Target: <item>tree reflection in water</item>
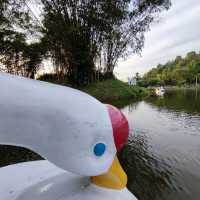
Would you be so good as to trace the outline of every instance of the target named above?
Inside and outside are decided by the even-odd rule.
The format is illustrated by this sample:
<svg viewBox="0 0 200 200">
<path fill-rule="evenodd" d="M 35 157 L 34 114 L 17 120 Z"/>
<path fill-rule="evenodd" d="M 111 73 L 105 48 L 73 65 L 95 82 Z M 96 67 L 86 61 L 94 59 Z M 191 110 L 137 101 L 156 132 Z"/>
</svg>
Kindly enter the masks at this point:
<svg viewBox="0 0 200 200">
<path fill-rule="evenodd" d="M 40 156 L 33 152 L 27 149 L 19 147 L 6 145 L 0 145 L 0 167 L 1 167 L 13 164 L 28 161 L 39 160 L 43 159 Z"/>
<path fill-rule="evenodd" d="M 165 199 L 164 194 L 168 191 L 170 191 L 174 186 L 173 190 L 176 190 L 175 185 L 177 185 L 173 183 L 173 174 L 171 170 L 169 165 L 168 165 L 162 160 L 157 157 L 150 152 L 151 147 L 148 145 L 147 140 L 144 135 L 136 135 L 132 134 L 127 145 L 123 149 L 119 156 L 122 165 L 128 176 L 128 186 L 129 190 L 135 194 L 140 200 L 148 200 Z"/>
</svg>

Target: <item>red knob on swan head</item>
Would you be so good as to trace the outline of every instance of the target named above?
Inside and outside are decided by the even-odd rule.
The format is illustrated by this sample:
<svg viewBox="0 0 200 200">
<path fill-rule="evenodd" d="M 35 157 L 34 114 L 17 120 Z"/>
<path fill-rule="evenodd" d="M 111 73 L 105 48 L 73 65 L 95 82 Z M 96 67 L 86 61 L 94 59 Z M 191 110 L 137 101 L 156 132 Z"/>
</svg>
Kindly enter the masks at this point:
<svg viewBox="0 0 200 200">
<path fill-rule="evenodd" d="M 124 115 L 120 110 L 115 107 L 111 105 L 107 105 L 108 111 L 110 117 L 113 130 L 113 133 L 115 145 L 118 152 L 120 151 L 127 141 L 128 139 L 129 132 L 129 128 L 128 121 Z"/>
</svg>

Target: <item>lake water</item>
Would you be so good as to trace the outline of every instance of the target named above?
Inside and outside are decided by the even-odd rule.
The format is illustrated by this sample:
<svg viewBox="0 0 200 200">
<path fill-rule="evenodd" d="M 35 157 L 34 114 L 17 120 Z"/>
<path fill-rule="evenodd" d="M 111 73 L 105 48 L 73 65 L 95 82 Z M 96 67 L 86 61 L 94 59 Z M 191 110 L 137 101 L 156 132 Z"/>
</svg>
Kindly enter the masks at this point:
<svg viewBox="0 0 200 200">
<path fill-rule="evenodd" d="M 122 164 L 129 177 L 128 188 L 141 200 L 200 200 L 200 91 L 190 90 L 168 91 L 163 98 L 152 97 L 136 103 L 132 103 L 122 109 L 129 121 L 131 132 L 129 142 L 122 151 L 119 156 Z M 38 155 L 24 149 L 20 148 L 5 146 L 0 146 L 0 166 L 31 160 L 41 159 Z"/>
<path fill-rule="evenodd" d="M 140 102 L 130 104 L 122 109 L 126 116 L 128 117 L 131 131 L 131 134 L 128 145 L 124 149 L 120 156 L 120 159 L 128 175 L 129 179 L 128 187 L 139 199 L 144 200 L 200 200 L 200 91 L 190 90 L 180 90 L 178 91 L 168 91 L 163 98 L 156 97 L 152 97 Z"/>
</svg>

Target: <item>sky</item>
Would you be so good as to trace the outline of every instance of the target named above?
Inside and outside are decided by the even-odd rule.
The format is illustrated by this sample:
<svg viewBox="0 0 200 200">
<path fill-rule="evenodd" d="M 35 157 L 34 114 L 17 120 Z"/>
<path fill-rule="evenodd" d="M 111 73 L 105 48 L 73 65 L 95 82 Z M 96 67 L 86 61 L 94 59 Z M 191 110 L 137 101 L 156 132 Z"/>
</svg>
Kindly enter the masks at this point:
<svg viewBox="0 0 200 200">
<path fill-rule="evenodd" d="M 152 24 L 150 30 L 145 35 L 145 45 L 142 51 L 141 55 L 131 55 L 125 60 L 121 60 L 118 65 L 115 69 L 115 75 L 120 79 L 127 82 L 127 78 L 134 76 L 137 71 L 142 75 L 151 69 L 159 64 L 163 64 L 179 55 L 184 56 L 190 51 L 200 52 L 200 0 L 172 0 L 172 5 L 170 9 L 160 14 L 160 19 L 158 23 Z"/>
</svg>

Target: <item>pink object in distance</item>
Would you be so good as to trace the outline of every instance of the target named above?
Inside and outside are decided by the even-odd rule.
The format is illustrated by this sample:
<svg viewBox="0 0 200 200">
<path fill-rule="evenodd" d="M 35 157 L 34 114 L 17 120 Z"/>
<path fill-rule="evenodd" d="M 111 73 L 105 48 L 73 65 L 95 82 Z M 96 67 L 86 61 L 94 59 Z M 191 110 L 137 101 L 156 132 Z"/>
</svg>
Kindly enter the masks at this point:
<svg viewBox="0 0 200 200">
<path fill-rule="evenodd" d="M 129 133 L 129 127 L 128 122 L 126 118 L 122 112 L 118 109 L 115 107 L 111 105 L 107 105 L 108 110 L 112 125 L 113 130 L 113 134 L 116 148 L 118 152 L 119 152 L 126 143 L 128 139 Z"/>
</svg>

